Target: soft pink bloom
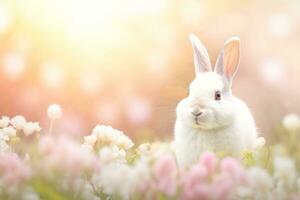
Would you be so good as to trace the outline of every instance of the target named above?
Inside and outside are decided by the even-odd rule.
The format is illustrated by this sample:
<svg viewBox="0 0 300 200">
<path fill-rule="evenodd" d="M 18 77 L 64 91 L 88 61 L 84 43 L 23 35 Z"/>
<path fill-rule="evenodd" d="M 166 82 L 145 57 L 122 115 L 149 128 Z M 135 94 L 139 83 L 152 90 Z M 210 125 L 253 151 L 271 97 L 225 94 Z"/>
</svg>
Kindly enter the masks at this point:
<svg viewBox="0 0 300 200">
<path fill-rule="evenodd" d="M 144 180 L 140 182 L 137 186 L 137 192 L 139 193 L 143 193 L 141 194 L 146 193 L 147 193 L 150 187 L 151 189 L 152 185 L 154 188 L 156 184 L 154 183 L 156 182 L 152 182 L 154 181 L 150 179 L 148 180 Z"/>
<path fill-rule="evenodd" d="M 291 200 L 300 200 L 300 194 L 294 194 L 291 196 Z"/>
<path fill-rule="evenodd" d="M 0 176 L 6 184 L 11 185 L 13 185 L 21 183 L 29 178 L 30 178 L 32 172 L 29 166 L 16 155 L 18 154 L 9 153 L 7 154 L 1 154 L 0 157 Z"/>
<path fill-rule="evenodd" d="M 185 199 L 208 199 L 209 195 L 210 192 L 209 187 L 206 182 L 206 180 L 208 173 L 206 167 L 201 164 L 195 164 L 188 173 L 183 175 L 182 186 L 183 191 L 182 198 Z"/>
<path fill-rule="evenodd" d="M 174 196 L 176 192 L 177 186 L 177 182 L 176 177 L 177 169 L 176 162 L 173 156 L 169 155 L 167 155 L 162 157 L 155 163 L 154 168 L 154 174 L 156 182 L 156 185 L 157 189 L 163 192 L 167 195 L 170 196 Z"/>
<path fill-rule="evenodd" d="M 227 200 L 231 199 L 231 192 L 233 191 L 234 185 L 234 181 L 230 176 L 228 173 L 223 173 L 216 177 L 211 186 L 211 199 L 215 199 L 217 200 L 221 199 L 223 200 Z"/>
<path fill-rule="evenodd" d="M 45 155 L 47 155 L 51 153 L 55 148 L 55 144 L 56 146 L 54 139 L 52 137 L 48 136 L 44 136 L 40 138 L 38 146 L 41 153 Z"/>
<path fill-rule="evenodd" d="M 97 161 L 96 156 L 89 152 L 85 149 L 80 147 L 81 146 L 70 139 L 65 137 L 56 139 L 49 137 L 43 137 L 40 141 L 39 149 L 44 158 L 46 163 L 45 166 L 53 168 L 68 175 L 76 176 L 80 175 L 82 171 L 89 170 L 94 170 L 100 165 Z"/>
<path fill-rule="evenodd" d="M 130 121 L 138 125 L 142 124 L 146 122 L 150 119 L 151 115 L 151 106 L 149 102 L 142 98 L 132 98 L 128 103 L 127 107 L 128 107 L 127 111 L 127 115 Z"/>
<path fill-rule="evenodd" d="M 244 181 L 246 176 L 245 172 L 243 168 L 239 162 L 236 159 L 229 157 L 225 158 L 224 158 L 221 163 L 221 169 L 222 173 L 226 173 L 230 175 L 234 180 L 239 181 Z"/>
<path fill-rule="evenodd" d="M 205 168 L 206 166 L 207 171 L 209 175 L 213 174 L 216 168 L 218 161 L 217 157 L 213 153 L 209 152 L 204 152 L 201 157 L 200 162 Z"/>
</svg>

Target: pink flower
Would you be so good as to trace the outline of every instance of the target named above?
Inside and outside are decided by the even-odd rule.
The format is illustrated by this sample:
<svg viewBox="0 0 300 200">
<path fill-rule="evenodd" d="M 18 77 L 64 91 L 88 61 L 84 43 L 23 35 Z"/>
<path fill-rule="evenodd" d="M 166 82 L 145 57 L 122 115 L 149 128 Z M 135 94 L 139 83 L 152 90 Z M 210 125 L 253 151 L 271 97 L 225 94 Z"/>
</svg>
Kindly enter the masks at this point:
<svg viewBox="0 0 300 200">
<path fill-rule="evenodd" d="M 176 162 L 173 156 L 171 155 L 167 155 L 162 157 L 155 163 L 154 168 L 154 176 L 156 181 L 156 185 L 157 189 L 169 196 L 174 196 L 176 192 L 177 186 L 177 182 L 176 178 L 177 170 Z"/>
<path fill-rule="evenodd" d="M 48 136 L 43 136 L 40 140 L 38 145 L 39 149 L 42 154 L 47 155 L 51 153 L 55 148 L 55 144 L 56 146 L 54 139 L 52 137 Z"/>
<path fill-rule="evenodd" d="M 1 154 L 0 157 L 0 172 L 1 178 L 6 183 L 4 184 L 12 185 L 19 184 L 30 178 L 30 177 L 32 173 L 30 167 L 25 164 L 17 155 L 18 154 L 9 153 L 7 154 Z"/>
<path fill-rule="evenodd" d="M 208 174 L 211 175 L 213 174 L 217 165 L 218 161 L 217 157 L 213 153 L 209 152 L 204 152 L 201 157 L 200 162 L 204 167 L 206 167 Z"/>
<path fill-rule="evenodd" d="M 232 179 L 228 173 L 223 173 L 216 177 L 212 184 L 211 189 L 211 199 L 214 199 L 219 200 L 217 199 L 227 200 L 231 199 L 231 193 L 234 187 L 234 183 Z"/>
<path fill-rule="evenodd" d="M 291 200 L 299 200 L 300 198 L 300 194 L 294 194 L 291 196 Z"/>
<path fill-rule="evenodd" d="M 235 180 L 241 182 L 245 181 L 246 175 L 244 170 L 240 163 L 235 159 L 230 157 L 226 157 L 228 158 L 224 158 L 221 163 L 221 171 L 228 174 Z"/>
<path fill-rule="evenodd" d="M 182 186 L 183 191 L 182 198 L 185 199 L 208 199 L 210 191 L 208 184 L 207 185 L 206 180 L 208 173 L 206 167 L 205 167 L 201 164 L 197 164 L 196 166 L 195 164 L 187 174 L 183 175 Z"/>
<path fill-rule="evenodd" d="M 229 157 L 222 159 L 220 166 L 221 174 L 214 179 L 211 188 L 212 192 L 211 195 L 211 199 L 221 199 L 225 200 L 230 199 L 233 197 L 231 195 L 237 183 L 245 181 L 246 177 L 245 171 L 244 170 L 240 163 L 236 160 L 230 157 Z"/>
<path fill-rule="evenodd" d="M 39 149 L 44 158 L 46 163 L 45 166 L 58 170 L 66 174 L 67 175 L 76 176 L 80 175 L 84 171 L 89 170 L 95 170 L 99 163 L 97 161 L 96 157 L 90 152 L 80 147 L 81 146 L 70 139 L 65 137 L 56 139 L 49 137 L 45 137 L 40 140 Z"/>
</svg>

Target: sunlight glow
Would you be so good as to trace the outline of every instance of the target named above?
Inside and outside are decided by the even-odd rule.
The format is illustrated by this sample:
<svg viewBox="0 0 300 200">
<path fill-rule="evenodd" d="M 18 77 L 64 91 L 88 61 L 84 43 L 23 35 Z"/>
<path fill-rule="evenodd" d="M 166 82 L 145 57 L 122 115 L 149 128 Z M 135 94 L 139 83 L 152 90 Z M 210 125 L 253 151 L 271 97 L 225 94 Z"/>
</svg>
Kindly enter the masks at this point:
<svg viewBox="0 0 300 200">
<path fill-rule="evenodd" d="M 128 118 L 132 123 L 140 125 L 146 122 L 150 119 L 151 115 L 151 107 L 150 103 L 146 100 L 142 98 L 134 98 L 130 101 L 128 102 L 127 109 L 127 114 Z"/>
<path fill-rule="evenodd" d="M 291 19 L 289 15 L 285 13 L 279 13 L 269 17 L 268 24 L 269 30 L 273 36 L 281 37 L 285 37 L 291 32 L 292 28 L 292 24 Z"/>
<path fill-rule="evenodd" d="M 3 8 L 1 4 L 0 6 L 0 32 L 1 32 L 5 31 L 7 27 L 8 27 L 11 22 L 11 17 L 8 11 L 4 6 Z"/>
<path fill-rule="evenodd" d="M 118 109 L 117 105 L 113 103 L 109 102 L 102 102 L 101 105 L 100 103 L 96 109 L 96 113 L 95 113 L 97 118 L 101 123 L 106 124 L 104 123 L 111 124 L 115 124 L 118 120 L 120 115 L 120 111 Z"/>
<path fill-rule="evenodd" d="M 47 63 L 42 66 L 42 72 L 41 70 L 43 80 L 46 85 L 50 87 L 58 87 L 62 85 L 64 80 L 64 74 L 62 69 L 59 65 L 52 63 Z"/>
<path fill-rule="evenodd" d="M 3 60 L 3 70 L 5 75 L 9 78 L 13 80 L 19 79 L 22 75 L 24 73 L 25 67 L 25 57 L 21 55 L 13 53 L 10 53 L 6 55 Z"/>
<path fill-rule="evenodd" d="M 79 81 L 80 86 L 83 90 L 85 92 L 88 94 L 94 94 L 100 91 L 101 83 L 98 72 L 96 72 L 89 70 L 87 70 L 80 74 Z"/>
<path fill-rule="evenodd" d="M 107 31 L 114 25 L 113 19 L 118 13 L 118 8 L 114 2 L 115 1 L 91 0 L 85 1 L 79 0 L 75 0 L 77 1 L 72 1 L 72 3 L 64 6 L 66 18 L 66 24 L 68 33 L 74 37 L 78 39 L 84 38 L 87 36 L 95 36 L 103 34 L 108 37 Z"/>
<path fill-rule="evenodd" d="M 264 60 L 263 60 L 261 64 L 260 70 L 260 74 L 262 79 L 269 84 L 275 84 L 282 81 L 282 80 L 284 73 L 284 69 L 281 62 L 277 59 L 273 58 L 268 58 Z"/>
</svg>

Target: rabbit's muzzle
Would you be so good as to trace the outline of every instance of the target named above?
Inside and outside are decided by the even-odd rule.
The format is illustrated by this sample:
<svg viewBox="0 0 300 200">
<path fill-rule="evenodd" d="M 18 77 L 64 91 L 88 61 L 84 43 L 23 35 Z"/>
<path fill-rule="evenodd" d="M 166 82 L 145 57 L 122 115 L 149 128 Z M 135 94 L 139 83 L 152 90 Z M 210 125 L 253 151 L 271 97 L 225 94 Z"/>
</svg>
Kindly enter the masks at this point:
<svg viewBox="0 0 300 200">
<path fill-rule="evenodd" d="M 190 116 L 192 117 L 195 124 L 198 125 L 199 125 L 199 121 L 200 121 L 202 117 L 203 119 L 204 112 L 199 106 L 194 106 L 190 108 L 189 113 L 190 111 Z"/>
</svg>

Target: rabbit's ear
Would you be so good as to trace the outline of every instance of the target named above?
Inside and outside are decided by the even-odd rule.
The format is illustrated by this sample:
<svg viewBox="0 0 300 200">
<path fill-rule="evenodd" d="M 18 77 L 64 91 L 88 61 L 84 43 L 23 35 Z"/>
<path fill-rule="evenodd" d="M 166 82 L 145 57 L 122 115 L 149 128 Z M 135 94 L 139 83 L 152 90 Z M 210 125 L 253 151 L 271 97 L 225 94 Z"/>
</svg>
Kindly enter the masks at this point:
<svg viewBox="0 0 300 200">
<path fill-rule="evenodd" d="M 239 63 L 240 57 L 240 39 L 237 37 L 233 37 L 226 41 L 222 50 L 218 57 L 215 68 L 215 72 L 226 77 L 227 78 L 230 83 L 232 79 L 237 71 Z"/>
<path fill-rule="evenodd" d="M 212 71 L 211 67 L 211 63 L 209 58 L 208 53 L 205 47 L 204 46 L 196 36 L 192 34 L 191 33 L 189 37 L 192 44 L 194 55 L 194 62 L 196 74 L 200 73 L 201 72 L 207 72 Z"/>
</svg>

